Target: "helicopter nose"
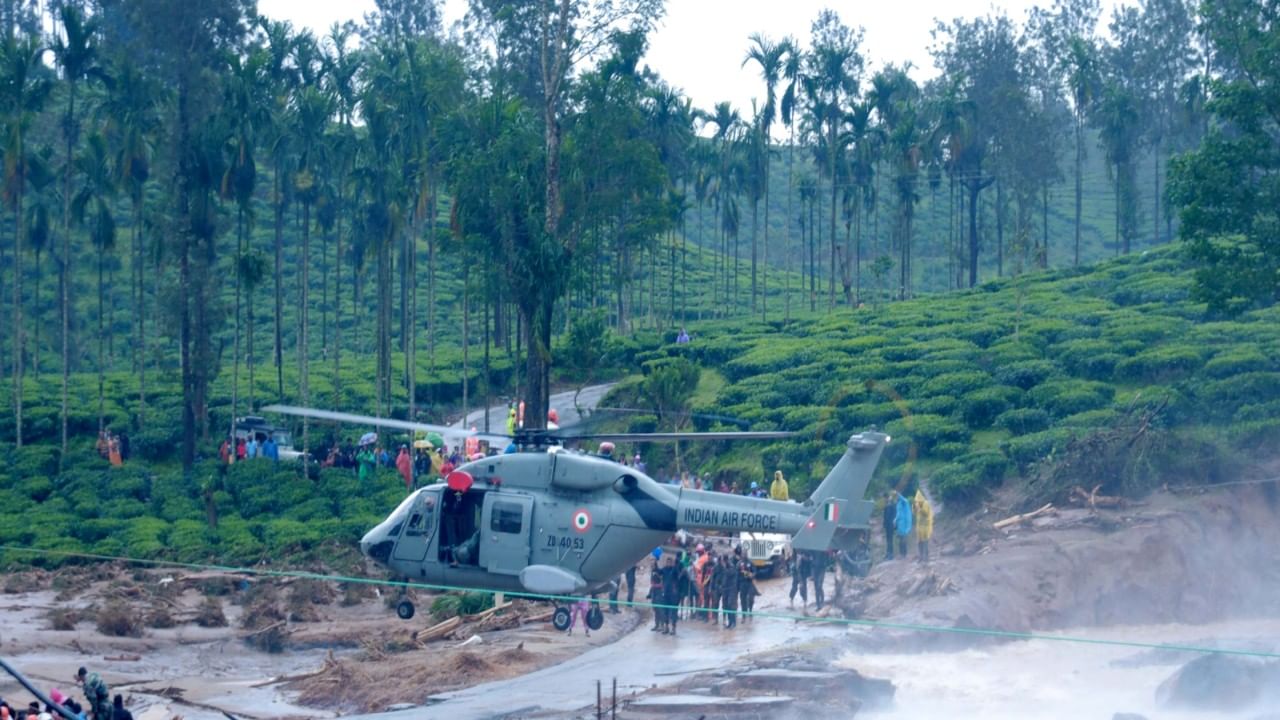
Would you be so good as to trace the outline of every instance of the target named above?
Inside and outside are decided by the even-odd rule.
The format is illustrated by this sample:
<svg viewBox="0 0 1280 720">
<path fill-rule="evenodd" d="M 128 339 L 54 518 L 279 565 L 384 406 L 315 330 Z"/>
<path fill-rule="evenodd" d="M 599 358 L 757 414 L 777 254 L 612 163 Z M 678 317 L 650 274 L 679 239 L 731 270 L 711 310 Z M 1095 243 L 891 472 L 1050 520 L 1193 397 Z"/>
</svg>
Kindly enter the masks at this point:
<svg viewBox="0 0 1280 720">
<path fill-rule="evenodd" d="M 386 538 L 385 533 L 378 528 L 373 528 L 360 540 L 360 550 L 363 555 L 377 562 L 385 564 L 389 560 L 393 544 L 391 540 Z"/>
</svg>

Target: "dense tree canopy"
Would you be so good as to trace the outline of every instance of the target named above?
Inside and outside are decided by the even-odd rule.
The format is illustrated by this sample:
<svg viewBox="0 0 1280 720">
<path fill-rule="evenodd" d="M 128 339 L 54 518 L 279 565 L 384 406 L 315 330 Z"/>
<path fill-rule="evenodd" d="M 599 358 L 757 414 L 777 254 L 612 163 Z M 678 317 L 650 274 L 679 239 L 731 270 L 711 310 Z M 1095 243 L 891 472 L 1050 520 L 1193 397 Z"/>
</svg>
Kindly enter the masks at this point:
<svg viewBox="0 0 1280 720">
<path fill-rule="evenodd" d="M 97 375 L 97 425 L 150 423 L 148 379 L 180 378 L 184 458 L 191 464 L 211 426 L 275 398 L 342 406 L 348 401 L 345 374 L 370 357 L 377 412 L 417 418 L 435 408 L 439 353 L 460 348 L 465 366 L 483 345 L 483 393 L 511 393 L 528 401 L 530 423 L 543 423 L 558 339 L 589 311 L 624 338 L 641 326 L 665 330 L 696 319 L 756 313 L 764 320 L 969 286 L 998 276 L 1148 248 L 1181 233 L 1204 266 L 1198 291 L 1214 310 L 1237 310 L 1277 296 L 1273 183 L 1276 127 L 1274 7 L 1257 0 L 1142 0 L 1103 19 L 1096 0 L 1058 0 L 1021 21 L 1003 14 L 940 20 L 930 49 L 941 74 L 866 57 L 862 31 L 831 9 L 817 15 L 807 38 L 743 37 L 740 64 L 758 77 L 759 99 L 748 109 L 721 103 L 700 109 L 644 63 L 649 36 L 664 11 L 661 0 L 472 0 L 458 29 L 444 29 L 439 3 L 381 0 L 362 22 L 334 26 L 321 36 L 257 14 L 252 0 L 73 0 L 7 3 L 0 57 L 4 168 L 5 362 L 12 379 L 13 438 L 50 433 L 24 420 L 25 377 L 61 370 L 60 440 L 65 448 L 73 406 L 93 404 L 69 393 L 76 373 Z M 125 418 L 107 408 L 112 371 L 127 369 L 137 378 L 136 399 Z M 230 377 L 231 402 L 211 397 L 211 384 Z M 491 351 L 519 370 L 497 381 Z M 257 382 L 263 361 L 270 363 L 272 389 Z"/>
</svg>

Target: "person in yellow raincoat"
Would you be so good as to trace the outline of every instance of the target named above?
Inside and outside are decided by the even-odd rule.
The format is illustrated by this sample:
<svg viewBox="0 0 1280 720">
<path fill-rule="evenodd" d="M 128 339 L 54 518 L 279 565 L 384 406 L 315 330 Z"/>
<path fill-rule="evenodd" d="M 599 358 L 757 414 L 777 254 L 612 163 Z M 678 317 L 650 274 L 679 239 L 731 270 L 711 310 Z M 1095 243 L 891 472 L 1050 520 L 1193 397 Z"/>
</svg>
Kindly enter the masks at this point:
<svg viewBox="0 0 1280 720">
<path fill-rule="evenodd" d="M 920 489 L 917 489 L 913 503 L 913 511 L 915 518 L 915 526 L 920 562 L 929 563 L 929 543 L 933 530 L 933 511 L 927 498 Z"/>
<path fill-rule="evenodd" d="M 770 498 L 774 500 L 785 501 L 789 500 L 789 486 L 783 475 L 782 470 L 776 470 L 770 489 Z"/>
</svg>

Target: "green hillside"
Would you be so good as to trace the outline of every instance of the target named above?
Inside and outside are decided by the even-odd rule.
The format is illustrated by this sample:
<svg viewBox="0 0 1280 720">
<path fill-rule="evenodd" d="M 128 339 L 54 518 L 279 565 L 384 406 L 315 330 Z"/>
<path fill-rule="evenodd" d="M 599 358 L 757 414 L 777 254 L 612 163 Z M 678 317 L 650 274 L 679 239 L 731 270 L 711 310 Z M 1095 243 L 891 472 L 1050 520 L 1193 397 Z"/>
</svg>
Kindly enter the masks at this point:
<svg viewBox="0 0 1280 720">
<path fill-rule="evenodd" d="M 1076 270 L 1057 270 L 984 284 L 978 289 L 830 313 L 803 313 L 789 321 L 712 320 L 691 323 L 692 344 L 674 345 L 674 330 L 611 339 L 597 379 L 635 371 L 683 354 L 702 367 L 702 379 L 689 404 L 696 411 L 748 420 L 753 429 L 783 428 L 800 432 L 802 439 L 759 446 L 704 443 L 644 447 L 650 469 L 661 476 L 685 467 L 746 484 L 782 468 L 800 496 L 834 463 L 848 434 L 873 425 L 894 436 L 874 489 L 926 480 L 943 501 L 964 508 L 1005 483 L 1030 501 L 1056 497 L 1075 484 L 1102 484 L 1104 492 L 1138 493 L 1154 484 L 1212 482 L 1235 468 L 1232 451 L 1269 453 L 1280 434 L 1280 308 L 1254 311 L 1231 321 L 1211 320 L 1188 296 L 1190 271 L 1178 248 L 1164 248 Z M 325 469 L 312 479 L 265 462 L 240 464 L 220 475 L 211 440 L 188 478 L 174 460 L 179 442 L 176 378 L 156 377 L 149 428 L 134 436 L 135 459 L 114 470 L 93 453 L 95 377 L 74 376 L 73 441 L 64 473 L 57 473 L 55 377 L 27 381 L 37 443 L 19 450 L 1 445 L 0 500 L 8 510 L 0 524 L 0 545 L 138 557 L 231 563 L 302 557 L 331 541 L 349 549 L 362 531 L 382 517 L 404 492 L 399 477 L 385 470 L 371 487 L 361 487 L 350 471 Z M 344 371 L 351 409 L 373 407 L 372 360 L 362 358 Z M 134 375 L 108 375 L 108 406 L 113 420 L 127 413 L 137 386 Z M 455 349 L 440 354 L 441 372 L 425 378 L 456 403 L 461 357 Z M 219 377 L 212 406 L 215 423 L 226 422 L 228 381 Z M 620 396 L 642 406 L 648 402 L 636 379 L 619 389 Z M 493 367 L 510 383 L 512 366 L 504 356 Z M 31 555 L 4 551 L 3 562 L 32 562 Z M 632 418 L 636 430 L 653 429 L 655 417 Z M 330 391 L 319 368 L 315 390 L 322 398 Z M 270 382 L 259 377 L 257 393 L 271 394 Z M 689 275 L 696 288 L 704 271 L 701 265 Z M 700 417 L 693 424 L 705 429 L 715 422 Z M 582 380 L 564 369 L 566 384 Z M 478 364 L 469 373 L 479 386 Z"/>
<path fill-rule="evenodd" d="M 1028 479 L 1027 497 L 1052 497 L 1075 484 L 1102 484 L 1104 492 L 1138 492 L 1157 483 L 1193 483 L 1215 479 L 1234 468 L 1231 451 L 1266 452 L 1280 436 L 1280 309 L 1258 310 L 1228 322 L 1207 319 L 1203 307 L 1187 299 L 1192 276 L 1179 248 L 1165 248 L 1078 270 L 1059 270 L 988 283 L 975 290 L 824 315 L 807 315 L 786 323 L 735 322 L 695 325 L 692 344 L 656 346 L 638 358 L 645 363 L 684 353 L 704 367 L 717 391 L 695 395 L 692 409 L 750 420 L 754 429 L 795 429 L 804 439 L 760 448 L 697 447 L 684 460 L 693 470 L 729 473 L 741 482 L 762 481 L 780 466 L 803 489 L 821 477 L 839 456 L 847 433 L 875 425 L 894 438 L 877 482 L 893 484 L 927 478 L 945 501 L 969 504 L 1013 477 Z M 671 451 L 649 450 L 658 466 L 674 463 Z"/>
</svg>

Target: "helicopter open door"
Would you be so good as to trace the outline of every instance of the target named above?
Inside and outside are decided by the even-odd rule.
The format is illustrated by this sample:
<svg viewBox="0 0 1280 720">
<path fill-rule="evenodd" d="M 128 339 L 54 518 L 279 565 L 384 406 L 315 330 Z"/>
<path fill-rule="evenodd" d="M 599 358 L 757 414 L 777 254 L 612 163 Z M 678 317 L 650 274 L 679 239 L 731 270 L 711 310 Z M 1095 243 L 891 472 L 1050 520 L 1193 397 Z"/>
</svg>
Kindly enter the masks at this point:
<svg viewBox="0 0 1280 720">
<path fill-rule="evenodd" d="M 485 494 L 482 518 L 482 535 L 480 559 L 489 572 L 516 576 L 528 565 L 530 558 L 530 539 L 533 499 L 528 496 L 498 492 L 489 492 Z"/>
</svg>

